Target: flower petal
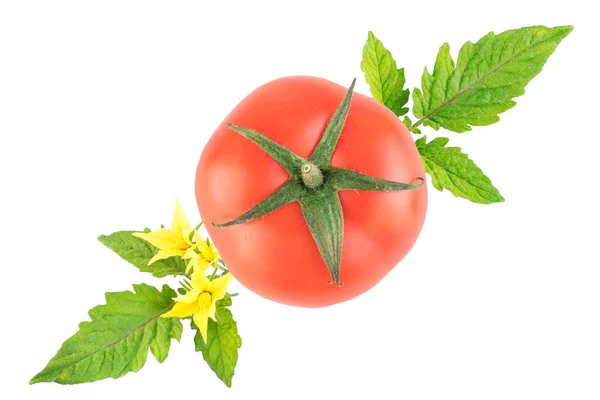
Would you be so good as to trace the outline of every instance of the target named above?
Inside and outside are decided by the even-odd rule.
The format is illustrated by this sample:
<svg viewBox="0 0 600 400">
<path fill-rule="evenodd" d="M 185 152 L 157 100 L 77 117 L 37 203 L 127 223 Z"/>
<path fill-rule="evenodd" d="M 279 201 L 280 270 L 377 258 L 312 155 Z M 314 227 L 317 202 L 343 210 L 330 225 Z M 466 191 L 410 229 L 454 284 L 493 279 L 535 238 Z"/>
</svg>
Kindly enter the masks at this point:
<svg viewBox="0 0 600 400">
<path fill-rule="evenodd" d="M 193 258 L 195 259 L 191 259 L 187 265 L 186 270 L 186 275 L 192 268 L 193 270 L 194 271 L 198 271 L 203 272 L 211 265 L 207 261 L 199 258 Z"/>
<path fill-rule="evenodd" d="M 216 306 L 215 302 L 213 302 L 210 307 L 208 316 L 216 322 L 217 321 L 216 318 L 215 314 L 216 310 Z"/>
<path fill-rule="evenodd" d="M 181 296 L 175 299 L 177 302 L 186 303 L 192 303 L 197 302 L 199 294 L 202 293 L 194 289 L 192 289 L 192 290 Z"/>
<path fill-rule="evenodd" d="M 139 232 L 133 233 L 134 236 L 142 239 L 148 242 L 154 246 L 162 250 L 175 249 L 175 242 L 176 238 L 171 230 L 166 228 L 159 228 L 158 230 L 147 233 Z"/>
<path fill-rule="evenodd" d="M 210 286 L 209 290 L 212 296 L 213 302 L 222 298 L 225 296 L 228 286 L 232 278 L 232 273 L 228 273 L 210 282 Z"/>
<path fill-rule="evenodd" d="M 159 252 L 149 261 L 148 265 L 150 265 L 156 261 L 168 258 L 175 256 L 181 256 L 182 251 L 174 250 L 159 250 Z"/>
<path fill-rule="evenodd" d="M 190 237 L 190 235 L 192 231 L 188 229 L 183 229 L 182 232 L 182 237 L 185 242 L 189 245 L 189 247 L 193 246 L 193 243 Z"/>
<path fill-rule="evenodd" d="M 209 247 L 208 245 L 201 249 L 200 250 L 202 258 L 206 260 L 210 263 L 212 263 L 218 260 L 219 256 L 214 245 L 212 244 L 211 243 Z"/>
<path fill-rule="evenodd" d="M 201 253 L 202 251 L 202 250 L 208 247 L 207 243 L 204 240 L 197 231 L 195 234 L 195 236 L 196 246 Z"/>
<path fill-rule="evenodd" d="M 166 318 L 173 317 L 177 317 L 181 318 L 190 316 L 197 312 L 199 306 L 197 302 L 191 303 L 177 302 L 171 310 L 161 315 L 161 317 Z"/>
<path fill-rule="evenodd" d="M 200 270 L 205 271 L 211 264 L 211 263 L 203 259 L 198 259 L 197 262 L 197 266 L 198 270 Z"/>
<path fill-rule="evenodd" d="M 210 291 L 210 281 L 206 275 L 205 276 L 204 271 L 200 271 L 198 268 L 198 270 L 194 270 L 194 271 L 191 277 L 192 287 L 197 290 L 201 292 L 208 291 Z"/>
<path fill-rule="evenodd" d="M 194 322 L 198 328 L 205 343 L 207 342 L 208 320 L 208 311 L 210 310 L 200 308 L 200 310 L 193 314 L 193 318 Z"/>
<path fill-rule="evenodd" d="M 186 230 L 188 235 L 191 230 L 191 227 L 189 221 L 183 212 L 180 204 L 178 199 L 176 197 L 175 206 L 175 210 L 172 221 L 172 229 L 179 238 L 183 239 L 184 235 L 183 231 Z"/>
<path fill-rule="evenodd" d="M 183 256 L 184 259 L 197 258 L 199 258 L 200 257 L 198 253 L 197 254 L 193 247 L 189 247 L 185 252 Z"/>
</svg>

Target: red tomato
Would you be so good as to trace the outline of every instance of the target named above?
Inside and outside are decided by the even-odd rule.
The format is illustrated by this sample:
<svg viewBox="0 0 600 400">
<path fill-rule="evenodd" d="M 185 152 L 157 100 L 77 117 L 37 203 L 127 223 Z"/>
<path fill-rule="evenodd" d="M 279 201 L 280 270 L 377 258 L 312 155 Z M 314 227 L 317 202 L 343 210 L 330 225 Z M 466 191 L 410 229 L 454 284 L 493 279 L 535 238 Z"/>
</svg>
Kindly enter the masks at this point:
<svg viewBox="0 0 600 400">
<path fill-rule="evenodd" d="M 259 295 L 280 303 L 306 307 L 322 307 L 354 298 L 372 288 L 407 254 L 415 242 L 424 222 L 427 205 L 426 185 L 417 190 L 392 192 L 339 191 L 344 216 L 344 232 L 341 265 L 342 288 L 328 283 L 331 277 L 305 221 L 298 202 L 291 203 L 257 220 L 222 228 L 211 225 L 234 219 L 270 195 L 289 179 L 285 169 L 255 144 L 226 127 L 226 123 L 253 129 L 304 158 L 311 155 L 347 89 L 325 79 L 299 76 L 276 79 L 258 88 L 239 103 L 212 135 L 202 153 L 196 174 L 196 196 L 201 216 L 210 235 L 231 273 L 246 287 Z M 401 182 L 414 182 L 415 177 L 424 177 L 425 173 L 411 134 L 393 113 L 370 97 L 354 93 L 347 119 L 331 161 L 331 166 L 349 169 L 379 178 Z"/>
</svg>

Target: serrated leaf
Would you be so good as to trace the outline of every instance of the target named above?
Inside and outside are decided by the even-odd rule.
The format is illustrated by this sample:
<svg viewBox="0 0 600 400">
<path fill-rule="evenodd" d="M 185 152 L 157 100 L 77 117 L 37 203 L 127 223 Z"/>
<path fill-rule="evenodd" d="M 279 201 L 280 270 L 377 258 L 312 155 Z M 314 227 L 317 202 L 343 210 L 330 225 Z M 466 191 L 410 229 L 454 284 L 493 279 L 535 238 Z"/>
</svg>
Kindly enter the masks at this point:
<svg viewBox="0 0 600 400">
<path fill-rule="evenodd" d="M 476 203 L 486 204 L 505 201 L 489 179 L 473 161 L 469 159 L 467 154 L 462 153 L 459 147 L 445 147 L 450 139 L 441 137 L 427 143 L 425 136 L 416 141 L 416 145 L 421 157 L 426 172 L 431 175 L 433 187 L 441 191 L 445 188 L 456 196 L 461 197 Z"/>
<path fill-rule="evenodd" d="M 361 68 L 365 75 L 365 78 L 370 87 L 371 94 L 377 101 L 383 104 L 391 110 L 398 116 L 405 115 L 409 109 L 404 107 L 408 101 L 409 97 L 409 90 L 404 88 L 405 83 L 404 68 L 398 69 L 396 63 L 391 54 L 375 36 L 372 32 L 369 32 L 367 41 L 364 47 Z"/>
<path fill-rule="evenodd" d="M 148 348 L 161 364 L 167 357 L 172 339 L 179 341 L 183 329 L 179 319 L 159 317 L 174 305 L 175 292 L 164 284 L 162 292 L 150 285 L 133 285 L 135 292 L 127 291 L 106 294 L 106 304 L 95 307 L 89 311 L 90 321 L 80 323 L 78 332 L 64 342 L 60 349 L 43 370 L 31 379 L 30 384 L 42 382 L 56 382 L 62 384 L 72 384 L 96 381 L 107 378 L 118 378 L 129 372 L 137 372 L 145 365 Z"/>
<path fill-rule="evenodd" d="M 133 236 L 134 231 L 120 231 L 107 235 L 102 235 L 98 237 L 99 241 L 119 255 L 119 256 L 133 265 L 143 272 L 149 272 L 154 276 L 160 278 L 170 275 L 184 275 L 186 267 L 185 262 L 179 257 L 173 257 L 162 260 L 155 261 L 150 265 L 147 264 L 153 256 L 158 252 L 158 249 L 143 239 Z"/>
<path fill-rule="evenodd" d="M 419 134 L 421 133 L 419 129 L 417 128 L 413 128 L 413 123 L 409 116 L 407 115 L 405 115 L 403 119 L 403 123 L 409 131 L 410 132 L 414 134 Z"/>
<path fill-rule="evenodd" d="M 508 110 L 516 104 L 513 99 L 524 94 L 526 85 L 539 73 L 549 57 L 560 43 L 572 30 L 572 26 L 562 26 L 551 28 L 540 26 L 534 26 L 507 31 L 496 35 L 492 31 L 474 44 L 470 41 L 464 44 L 460 50 L 456 65 L 450 54 L 450 48 L 447 43 L 440 47 L 432 75 L 425 69 L 422 78 L 421 89 L 415 88 L 413 92 L 413 113 L 419 120 L 413 126 L 418 127 L 421 123 L 437 130 L 441 127 L 459 133 L 471 130 L 471 126 L 480 126 L 489 125 L 499 120 L 499 114 Z"/>
<path fill-rule="evenodd" d="M 190 326 L 197 331 L 194 338 L 196 351 L 202 352 L 203 358 L 218 377 L 230 388 L 238 358 L 238 350 L 242 344 L 241 338 L 238 333 L 237 325 L 233 318 L 231 311 L 225 307 L 232 305 L 231 296 L 226 295 L 225 298 L 217 302 L 216 316 L 218 323 L 209 318 L 207 337 L 207 343 L 204 342 L 201 335 L 193 321 Z"/>
</svg>

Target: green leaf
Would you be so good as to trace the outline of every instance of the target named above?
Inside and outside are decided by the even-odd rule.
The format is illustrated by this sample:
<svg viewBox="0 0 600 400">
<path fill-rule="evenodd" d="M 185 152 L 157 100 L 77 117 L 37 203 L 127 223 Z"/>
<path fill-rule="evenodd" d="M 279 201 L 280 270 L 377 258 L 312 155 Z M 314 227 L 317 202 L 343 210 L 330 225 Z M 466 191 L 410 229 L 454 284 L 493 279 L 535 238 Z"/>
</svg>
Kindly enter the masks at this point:
<svg viewBox="0 0 600 400">
<path fill-rule="evenodd" d="M 226 386 L 231 387 L 235 368 L 238 358 L 238 349 L 242 346 L 242 341 L 237 329 L 237 325 L 233 318 L 231 311 L 225 307 L 232 305 L 231 296 L 227 295 L 222 299 L 217 302 L 216 316 L 218 323 L 209 318 L 207 337 L 207 342 L 205 343 L 199 331 L 192 320 L 191 327 L 197 331 L 194 338 L 196 351 L 201 352 L 204 359 L 220 380 L 224 382 Z"/>
<path fill-rule="evenodd" d="M 506 111 L 516 104 L 512 99 L 525 93 L 524 87 L 541 71 L 543 66 L 559 44 L 572 30 L 572 26 L 562 26 L 551 28 L 540 26 L 533 26 L 519 29 L 506 31 L 497 35 L 491 32 L 474 44 L 470 41 L 464 44 L 460 50 L 456 65 L 450 54 L 450 48 L 447 43 L 440 47 L 432 74 L 425 68 L 422 78 L 422 90 L 416 88 L 413 92 L 413 113 L 420 120 L 414 123 L 414 129 L 422 124 L 433 127 L 437 131 L 440 127 L 460 133 L 471 130 L 471 126 L 480 126 L 489 125 L 499 120 L 498 114 Z"/>
<path fill-rule="evenodd" d="M 391 110 L 398 116 L 402 116 L 408 112 L 408 108 L 404 107 L 408 101 L 409 97 L 409 90 L 404 88 L 405 83 L 404 68 L 398 69 L 396 63 L 391 54 L 375 36 L 372 32 L 369 32 L 367 41 L 364 47 L 361 68 L 365 75 L 365 79 L 370 86 L 370 90 L 373 97 L 379 102 L 383 104 Z"/>
<path fill-rule="evenodd" d="M 102 235 L 98 237 L 99 241 L 119 255 L 119 256 L 133 265 L 143 272 L 149 272 L 156 277 L 161 278 L 170 275 L 184 275 L 186 267 L 184 260 L 179 257 L 173 257 L 166 259 L 156 261 L 150 265 L 147 264 L 153 256 L 158 252 L 158 249 L 143 239 L 133 236 L 134 231 L 119 231 L 106 236 Z"/>
<path fill-rule="evenodd" d="M 476 203 L 486 204 L 505 201 L 504 199 L 485 174 L 469 159 L 467 154 L 462 153 L 459 147 L 445 147 L 450 139 L 441 137 L 427 143 L 425 136 L 416 141 L 416 145 L 421 156 L 424 167 L 427 173 L 431 175 L 433 187 L 441 191 L 445 188 L 456 196 L 461 197 Z"/>
<path fill-rule="evenodd" d="M 419 134 L 422 132 L 418 129 L 413 127 L 413 123 L 409 116 L 407 114 L 405 117 L 404 115 L 403 123 L 411 133 L 415 134 Z"/>
<path fill-rule="evenodd" d="M 173 306 L 176 293 L 165 284 L 161 291 L 145 284 L 133 285 L 135 292 L 127 291 L 106 294 L 106 304 L 95 307 L 88 312 L 92 321 L 80 323 L 78 332 L 64 342 L 60 349 L 44 369 L 31 379 L 30 384 L 42 382 L 56 382 L 62 384 L 72 384 L 96 381 L 107 378 L 118 378 L 129 372 L 137 372 L 145 365 L 148 348 L 161 364 L 167 357 L 172 339 L 179 341 L 183 330 L 180 319 L 159 317 Z"/>
</svg>

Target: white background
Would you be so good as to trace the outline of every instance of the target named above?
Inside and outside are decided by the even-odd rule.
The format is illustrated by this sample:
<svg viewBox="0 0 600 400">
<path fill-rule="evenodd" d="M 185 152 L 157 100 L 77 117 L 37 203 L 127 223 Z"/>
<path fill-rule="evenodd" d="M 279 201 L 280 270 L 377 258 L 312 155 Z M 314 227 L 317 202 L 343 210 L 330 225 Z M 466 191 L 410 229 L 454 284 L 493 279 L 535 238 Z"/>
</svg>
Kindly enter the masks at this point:
<svg viewBox="0 0 600 400">
<path fill-rule="evenodd" d="M 4 1 L 0 7 L 0 132 L 2 309 L 0 398 L 64 399 L 155 398 L 185 394 L 191 398 L 251 399 L 362 398 L 405 399 L 600 399 L 600 287 L 598 187 L 598 25 L 589 2 L 465 1 L 264 2 L 146 1 Z M 234 282 L 232 289 L 241 292 L 233 307 L 243 341 L 232 389 L 226 389 L 194 351 L 189 330 L 161 366 L 151 356 L 140 373 L 87 385 L 28 384 L 94 306 L 104 302 L 104 292 L 127 290 L 133 282 L 159 283 L 152 276 L 141 274 L 95 241 L 98 234 L 169 223 L 176 194 L 192 220 L 199 219 L 193 192 L 196 164 L 206 140 L 225 115 L 252 89 L 279 76 L 301 74 L 321 76 L 347 86 L 356 75 L 358 92 L 369 93 L 359 66 L 367 31 L 372 29 L 405 68 L 410 88 L 418 84 L 424 65 L 432 66 L 438 46 L 448 40 L 455 54 L 464 41 L 477 39 L 486 33 L 535 24 L 575 26 L 575 31 L 565 39 L 515 108 L 502 115 L 499 124 L 460 135 L 450 133 L 452 145 L 462 146 L 501 190 L 507 202 L 483 207 L 431 189 L 427 223 L 412 253 L 372 291 L 350 302 L 318 310 L 291 308 L 264 300 Z"/>
</svg>

